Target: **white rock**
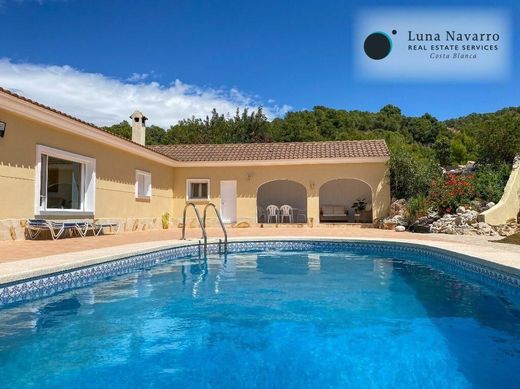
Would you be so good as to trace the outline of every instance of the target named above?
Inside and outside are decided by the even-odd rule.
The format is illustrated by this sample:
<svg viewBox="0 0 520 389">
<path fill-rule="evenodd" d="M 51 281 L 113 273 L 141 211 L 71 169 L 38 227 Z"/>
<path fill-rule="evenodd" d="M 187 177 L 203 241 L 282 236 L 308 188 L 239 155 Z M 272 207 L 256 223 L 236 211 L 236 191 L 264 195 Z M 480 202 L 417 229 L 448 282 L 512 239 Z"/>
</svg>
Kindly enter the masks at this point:
<svg viewBox="0 0 520 389">
<path fill-rule="evenodd" d="M 447 226 L 444 230 L 443 232 L 447 234 L 456 234 L 456 230 L 451 226 Z"/>
<path fill-rule="evenodd" d="M 519 168 L 520 166 L 520 155 L 517 155 L 514 157 L 513 164 L 512 168 L 515 169 Z"/>
<path fill-rule="evenodd" d="M 407 229 L 403 226 L 396 226 L 395 229 L 396 232 L 403 232 Z"/>
<path fill-rule="evenodd" d="M 456 213 L 458 214 L 462 214 L 466 212 L 466 211 L 465 207 L 461 206 L 460 206 L 456 209 Z"/>
<path fill-rule="evenodd" d="M 515 234 L 518 230 L 519 225 L 515 223 L 510 223 L 508 224 L 504 224 L 496 226 L 495 227 L 496 232 L 501 236 L 509 236 Z"/>
<path fill-rule="evenodd" d="M 390 206 L 389 215 L 389 217 L 399 216 L 403 216 L 406 210 L 406 200 L 404 199 L 394 201 Z"/>
<path fill-rule="evenodd" d="M 404 225 L 406 227 L 407 223 L 403 216 L 397 215 L 395 215 L 395 216 L 383 219 L 383 228 L 386 229 L 392 230 L 393 229 L 397 226 Z"/>
<path fill-rule="evenodd" d="M 496 204 L 493 202 L 489 202 L 486 204 L 486 208 L 489 209 L 495 206 Z"/>
<path fill-rule="evenodd" d="M 455 225 L 460 226 L 465 226 L 469 224 L 472 224 L 476 222 L 478 217 L 478 211 L 468 210 L 462 214 L 458 215 L 455 220 Z"/>
</svg>

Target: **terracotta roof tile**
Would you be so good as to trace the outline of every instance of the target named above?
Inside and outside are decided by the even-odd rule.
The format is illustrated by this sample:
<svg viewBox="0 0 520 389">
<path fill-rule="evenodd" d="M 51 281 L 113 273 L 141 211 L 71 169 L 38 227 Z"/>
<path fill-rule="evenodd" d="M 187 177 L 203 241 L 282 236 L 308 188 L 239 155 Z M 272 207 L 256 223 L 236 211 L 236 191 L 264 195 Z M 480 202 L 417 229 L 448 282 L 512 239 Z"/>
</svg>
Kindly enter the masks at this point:
<svg viewBox="0 0 520 389">
<path fill-rule="evenodd" d="M 225 144 L 164 145 L 146 147 L 122 137 L 75 117 L 0 87 L 0 92 L 9 95 L 90 127 L 94 130 L 99 130 L 125 141 L 146 149 L 152 152 L 158 153 L 180 162 L 208 162 L 280 160 L 341 158 L 388 157 L 389 151 L 384 140 L 344 141 L 314 142 L 280 143 Z"/>
<path fill-rule="evenodd" d="M 225 144 L 166 145 L 150 146 L 150 148 L 175 160 L 183 162 L 211 162 L 285 160 L 314 159 L 372 158 L 389 157 L 389 151 L 384 140 L 363 140 L 361 141 L 338 141 L 316 142 L 278 143 Z"/>
</svg>

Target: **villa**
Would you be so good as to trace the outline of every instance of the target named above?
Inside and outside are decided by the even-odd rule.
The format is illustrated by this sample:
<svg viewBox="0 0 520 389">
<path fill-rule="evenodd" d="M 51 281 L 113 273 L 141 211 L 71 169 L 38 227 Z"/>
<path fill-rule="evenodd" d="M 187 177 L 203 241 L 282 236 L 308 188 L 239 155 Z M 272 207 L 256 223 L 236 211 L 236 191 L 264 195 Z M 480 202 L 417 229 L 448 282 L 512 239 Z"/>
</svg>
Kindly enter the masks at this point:
<svg viewBox="0 0 520 389">
<path fill-rule="evenodd" d="M 200 206 L 213 202 L 220 211 L 224 222 L 234 226 L 246 227 L 266 223 L 298 223 L 312 226 L 324 223 L 370 223 L 387 215 L 390 202 L 389 171 L 389 151 L 384 140 L 288 143 L 200 145 L 173 145 L 145 146 L 146 117 L 137 111 L 132 114 L 132 142 L 117 136 L 101 128 L 0 88 L 0 186 L 2 195 L 0 205 L 0 240 L 23 239 L 25 221 L 32 218 L 51 219 L 90 219 L 107 220 L 119 223 L 127 230 L 160 228 L 162 214 L 169 213 L 172 226 L 177 227 L 181 221 L 185 205 L 190 201 Z M 273 206 L 278 210 L 285 205 L 290 207 L 290 217 L 284 218 L 281 213 L 271 213 Z M 196 227 L 194 215 L 190 212 L 187 225 Z"/>
</svg>

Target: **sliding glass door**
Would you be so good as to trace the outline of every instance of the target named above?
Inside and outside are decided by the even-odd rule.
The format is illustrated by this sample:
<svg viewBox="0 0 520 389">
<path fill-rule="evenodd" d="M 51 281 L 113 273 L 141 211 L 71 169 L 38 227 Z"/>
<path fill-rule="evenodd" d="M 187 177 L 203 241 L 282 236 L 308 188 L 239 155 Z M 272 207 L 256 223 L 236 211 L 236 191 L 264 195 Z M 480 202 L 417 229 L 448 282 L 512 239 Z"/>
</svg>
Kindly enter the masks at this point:
<svg viewBox="0 0 520 389">
<path fill-rule="evenodd" d="M 81 210 L 83 197 L 84 187 L 83 179 L 84 175 L 84 165 L 78 162 L 61 159 L 43 154 L 41 157 L 41 201 L 40 205 L 43 210 L 63 209 L 74 210 Z"/>
</svg>

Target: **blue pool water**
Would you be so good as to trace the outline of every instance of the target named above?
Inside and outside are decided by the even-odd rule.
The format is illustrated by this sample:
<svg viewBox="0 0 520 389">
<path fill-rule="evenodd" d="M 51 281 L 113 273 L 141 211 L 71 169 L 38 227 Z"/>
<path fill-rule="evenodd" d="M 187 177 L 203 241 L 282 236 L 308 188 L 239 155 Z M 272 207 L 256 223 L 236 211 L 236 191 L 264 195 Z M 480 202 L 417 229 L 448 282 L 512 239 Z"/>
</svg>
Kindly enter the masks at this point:
<svg viewBox="0 0 520 389">
<path fill-rule="evenodd" d="M 394 255 L 348 251 L 338 252 L 256 252 L 210 257 L 208 261 L 178 260 L 134 273 L 115 277 L 97 284 L 29 302 L 13 304 L 0 310 L 0 388 L 189 388 L 324 388 L 328 387 L 383 388 L 511 388 L 520 387 L 520 307 L 514 298 L 459 276 L 449 275 L 441 268 Z"/>
</svg>

